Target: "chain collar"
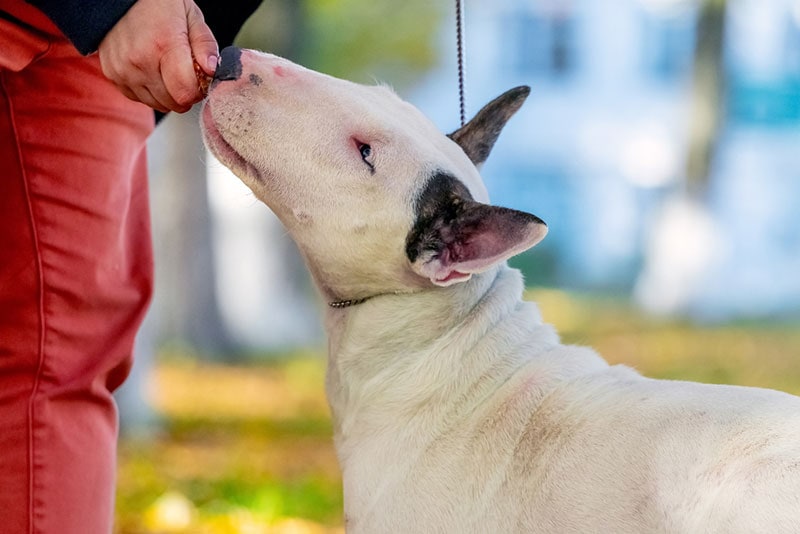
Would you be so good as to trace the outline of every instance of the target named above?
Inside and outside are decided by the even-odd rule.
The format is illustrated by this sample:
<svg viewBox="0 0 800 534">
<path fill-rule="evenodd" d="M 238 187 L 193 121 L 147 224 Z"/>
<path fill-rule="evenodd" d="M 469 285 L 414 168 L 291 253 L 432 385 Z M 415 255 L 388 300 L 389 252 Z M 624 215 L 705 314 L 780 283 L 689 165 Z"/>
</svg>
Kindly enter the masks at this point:
<svg viewBox="0 0 800 534">
<path fill-rule="evenodd" d="M 366 301 L 376 297 L 394 295 L 394 296 L 401 295 L 408 295 L 418 293 L 418 290 L 407 290 L 405 291 L 392 291 L 384 293 L 380 293 L 357 299 L 342 299 L 328 302 L 328 306 L 335 309 L 340 309 L 358 305 Z"/>
<path fill-rule="evenodd" d="M 339 309 L 348 307 L 360 304 L 364 302 L 371 297 L 366 297 L 359 299 L 353 299 L 332 301 L 328 303 L 328 306 L 332 308 Z"/>
</svg>

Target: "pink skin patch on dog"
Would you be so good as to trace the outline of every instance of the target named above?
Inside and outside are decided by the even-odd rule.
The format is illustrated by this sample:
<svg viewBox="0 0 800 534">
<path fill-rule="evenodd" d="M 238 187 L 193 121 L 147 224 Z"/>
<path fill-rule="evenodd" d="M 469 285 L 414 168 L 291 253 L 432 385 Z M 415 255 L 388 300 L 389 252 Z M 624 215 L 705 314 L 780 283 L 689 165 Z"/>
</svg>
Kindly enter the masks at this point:
<svg viewBox="0 0 800 534">
<path fill-rule="evenodd" d="M 273 71 L 276 76 L 281 77 L 286 77 L 288 73 L 286 71 L 281 65 L 277 65 L 273 67 Z"/>
<path fill-rule="evenodd" d="M 441 279 L 437 279 L 438 281 L 443 283 L 464 278 L 468 278 L 471 274 L 457 271 L 451 271 L 446 277 Z"/>
</svg>

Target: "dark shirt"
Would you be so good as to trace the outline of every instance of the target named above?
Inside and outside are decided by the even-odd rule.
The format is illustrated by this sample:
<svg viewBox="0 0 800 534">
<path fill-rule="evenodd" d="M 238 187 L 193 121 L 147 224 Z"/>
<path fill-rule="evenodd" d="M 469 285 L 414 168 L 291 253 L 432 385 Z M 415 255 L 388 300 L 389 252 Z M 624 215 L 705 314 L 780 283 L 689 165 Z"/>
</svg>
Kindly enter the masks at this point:
<svg viewBox="0 0 800 534">
<path fill-rule="evenodd" d="M 59 28 L 83 55 L 96 51 L 100 43 L 108 32 L 137 0 L 25 0 L 46 14 Z M 217 39 L 220 48 L 230 45 L 244 23 L 260 4 L 262 0 L 225 0 L 224 2 L 211 0 L 195 0 L 203 13 L 205 20 Z"/>
</svg>

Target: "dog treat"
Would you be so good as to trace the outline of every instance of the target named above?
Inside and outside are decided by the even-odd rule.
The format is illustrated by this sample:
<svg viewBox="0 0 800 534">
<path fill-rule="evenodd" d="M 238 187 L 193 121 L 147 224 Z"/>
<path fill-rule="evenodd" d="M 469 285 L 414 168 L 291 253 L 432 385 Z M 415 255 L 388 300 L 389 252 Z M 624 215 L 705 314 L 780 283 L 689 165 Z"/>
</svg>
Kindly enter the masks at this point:
<svg viewBox="0 0 800 534">
<path fill-rule="evenodd" d="M 198 88 L 202 95 L 205 96 L 208 94 L 208 90 L 212 77 L 207 75 L 200 66 L 197 61 L 193 57 L 193 64 L 195 73 L 198 83 Z"/>
</svg>

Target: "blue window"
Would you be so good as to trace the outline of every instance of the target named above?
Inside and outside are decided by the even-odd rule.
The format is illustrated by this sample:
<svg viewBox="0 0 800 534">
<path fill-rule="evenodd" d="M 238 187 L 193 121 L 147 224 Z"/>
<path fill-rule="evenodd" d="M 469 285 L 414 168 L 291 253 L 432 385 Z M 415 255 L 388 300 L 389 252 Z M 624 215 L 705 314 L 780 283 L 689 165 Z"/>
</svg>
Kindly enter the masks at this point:
<svg viewBox="0 0 800 534">
<path fill-rule="evenodd" d="M 508 58 L 511 68 L 526 76 L 540 76 L 555 79 L 565 78 L 575 70 L 576 64 L 576 25 L 574 17 L 569 13 L 564 11 L 550 12 L 543 12 L 523 10 L 508 18 L 509 41 L 512 45 Z"/>
<path fill-rule="evenodd" d="M 645 72 L 655 81 L 668 83 L 687 79 L 691 73 L 694 56 L 696 20 L 694 11 L 686 9 L 677 12 L 662 13 L 644 10 L 642 18 L 643 45 L 642 56 Z"/>
</svg>

